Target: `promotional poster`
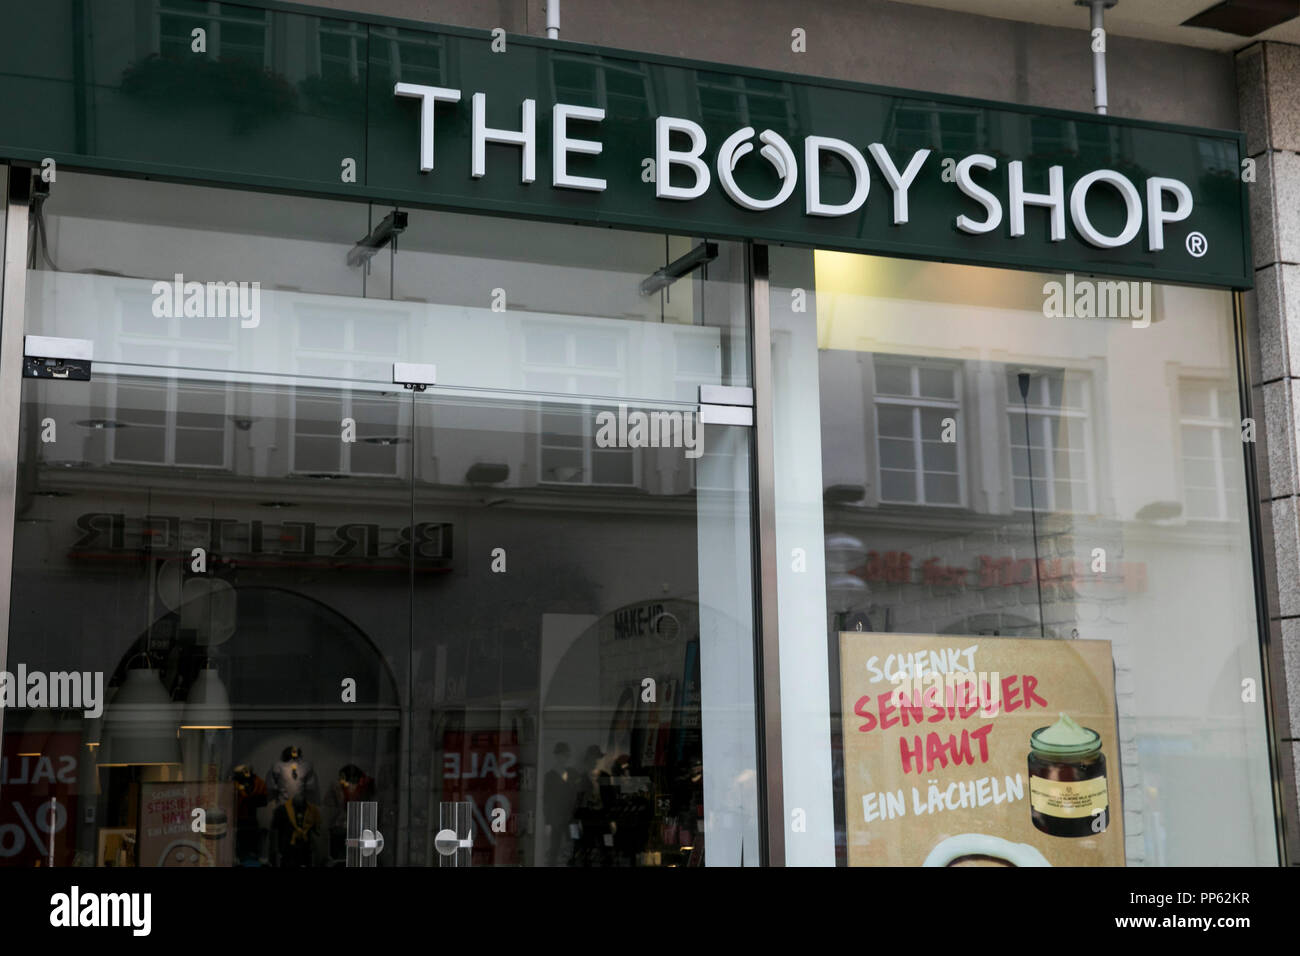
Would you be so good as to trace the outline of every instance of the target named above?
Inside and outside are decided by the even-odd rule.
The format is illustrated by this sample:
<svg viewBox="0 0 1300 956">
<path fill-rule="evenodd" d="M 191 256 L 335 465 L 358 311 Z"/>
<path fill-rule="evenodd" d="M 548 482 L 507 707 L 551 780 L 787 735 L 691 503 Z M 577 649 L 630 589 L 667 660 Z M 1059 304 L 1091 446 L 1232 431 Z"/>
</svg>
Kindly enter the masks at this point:
<svg viewBox="0 0 1300 956">
<path fill-rule="evenodd" d="M 850 865 L 1124 866 L 1122 801 L 1111 650 L 1109 641 L 914 635 L 845 632 L 840 634 L 846 822 Z"/>
<path fill-rule="evenodd" d="M 138 843 L 139 865 L 166 867 L 228 867 L 234 865 L 234 836 L 229 825 L 236 802 L 233 783 L 201 782 L 146 782 L 141 785 L 142 801 Z"/>
</svg>

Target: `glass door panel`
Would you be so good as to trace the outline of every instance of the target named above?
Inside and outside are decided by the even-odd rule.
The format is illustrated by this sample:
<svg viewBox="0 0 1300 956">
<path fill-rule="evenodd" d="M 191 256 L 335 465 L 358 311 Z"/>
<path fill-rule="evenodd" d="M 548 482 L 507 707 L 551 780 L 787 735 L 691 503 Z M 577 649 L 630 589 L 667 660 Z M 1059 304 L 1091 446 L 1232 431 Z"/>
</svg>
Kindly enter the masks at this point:
<svg viewBox="0 0 1300 956">
<path fill-rule="evenodd" d="M 0 774 L 0 865 L 686 865 L 758 863 L 748 428 L 697 424 L 700 386 L 750 385 L 746 257 L 741 243 L 413 210 L 398 243 L 369 243 L 389 207 L 67 173 L 32 215 L 42 223 L 28 279 L 25 331 L 93 342 L 92 382 L 25 380 L 8 668 L 89 677 L 94 706 L 5 707 Z M 420 395 L 389 384 L 395 363 L 436 365 L 439 384 Z M 207 286 L 198 316 L 189 299 L 192 282 Z"/>
<path fill-rule="evenodd" d="M 377 828 L 390 836 L 379 866 L 400 861 L 409 639 L 411 397 L 338 383 L 309 385 L 185 379 L 171 373 L 123 367 L 88 382 L 25 380 L 8 670 L 32 687 L 39 676 L 48 681 L 48 699 L 5 710 L 0 865 L 339 867 L 346 860 L 347 803 L 378 802 Z M 418 549 L 421 568 L 443 561 L 426 544 Z"/>
<path fill-rule="evenodd" d="M 748 428 L 700 425 L 696 405 L 626 406 L 603 401 L 547 400 L 517 395 L 467 396 L 436 389 L 417 398 L 414 435 L 415 520 L 420 541 L 450 541 L 456 557 L 450 572 L 414 575 L 411 862 L 439 863 L 438 830 L 449 805 L 469 804 L 473 865 L 672 866 L 756 863 L 752 632 L 749 556 Z"/>
</svg>

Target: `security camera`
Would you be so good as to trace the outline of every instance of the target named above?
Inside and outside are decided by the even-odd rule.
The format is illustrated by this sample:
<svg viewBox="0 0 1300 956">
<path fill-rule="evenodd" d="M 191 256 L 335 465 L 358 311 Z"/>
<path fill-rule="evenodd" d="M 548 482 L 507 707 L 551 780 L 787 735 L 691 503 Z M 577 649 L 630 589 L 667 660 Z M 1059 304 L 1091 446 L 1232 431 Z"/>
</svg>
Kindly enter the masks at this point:
<svg viewBox="0 0 1300 956">
<path fill-rule="evenodd" d="M 77 381 L 90 381 L 94 342 L 88 340 L 26 335 L 24 339 L 24 353 L 23 376 L 27 378 L 58 379 Z"/>
</svg>

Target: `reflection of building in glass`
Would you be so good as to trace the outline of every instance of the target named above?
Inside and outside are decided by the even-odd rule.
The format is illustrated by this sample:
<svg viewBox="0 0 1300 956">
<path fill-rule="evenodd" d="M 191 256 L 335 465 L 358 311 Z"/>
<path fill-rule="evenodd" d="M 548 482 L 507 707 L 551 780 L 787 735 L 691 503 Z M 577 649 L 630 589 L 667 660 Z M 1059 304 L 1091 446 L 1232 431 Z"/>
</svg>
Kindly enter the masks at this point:
<svg viewBox="0 0 1300 956">
<path fill-rule="evenodd" d="M 1240 423 L 1228 297 L 1211 292 L 1156 286 L 1151 325 L 1142 329 L 1125 320 L 1047 318 L 1043 312 L 1044 276 L 817 252 L 816 271 L 827 585 L 827 629 L 1109 640 L 1114 653 L 1129 863 L 1141 862 L 1149 851 L 1143 833 L 1157 811 L 1147 803 L 1150 783 L 1194 785 L 1200 760 L 1244 769 L 1257 727 L 1229 695 L 1213 696 L 1218 675 L 1251 641 L 1254 611 L 1233 602 L 1190 601 L 1193 593 L 1251 593 Z M 1169 863 L 1189 846 L 1172 831 L 1158 852 Z M 1229 777 L 1218 782 L 1220 801 L 1246 799 Z M 1176 747 L 1196 747 L 1196 761 L 1171 755 Z"/>
<path fill-rule="evenodd" d="M 596 415 L 617 407 L 695 416 L 699 385 L 724 381 L 724 368 L 743 364 L 727 304 L 734 249 L 659 297 L 641 297 L 638 283 L 691 241 L 657 236 L 585 244 L 587 264 L 536 262 L 537 243 L 521 238 L 516 247 L 468 217 L 453 217 L 459 233 L 413 212 L 397 271 L 365 280 L 344 258 L 366 216 L 326 203 L 312 210 L 340 218 L 331 242 L 258 233 L 225 192 L 188 187 L 110 188 L 68 172 L 65 192 L 43 212 L 60 227 L 49 268 L 30 272 L 29 326 L 104 342 L 90 383 L 30 382 L 24 388 L 22 479 L 10 651 L 34 665 L 71 658 L 151 697 L 132 748 L 117 742 L 135 690 L 94 729 L 77 714 L 8 715 L 4 772 L 27 787 L 39 761 L 11 750 L 31 747 L 68 760 L 58 799 L 76 795 L 99 821 L 62 830 L 59 860 L 166 859 L 168 865 L 334 866 L 345 860 L 349 803 L 373 800 L 389 848 L 378 863 L 438 864 L 434 843 L 444 803 L 469 804 L 476 863 L 545 864 L 551 836 L 543 794 L 559 740 L 588 784 L 565 810 L 565 861 L 583 865 L 697 865 L 705 862 L 705 820 L 720 834 L 710 859 L 757 858 L 750 670 L 733 664 L 752 653 L 748 583 L 731 580 L 737 532 L 747 534 L 736 484 L 746 476 L 744 435 L 711 426 L 703 458 L 680 447 L 598 447 Z M 283 263 L 267 280 L 256 330 L 201 316 L 154 316 L 154 273 L 200 278 L 239 270 L 263 254 Z M 233 840 L 213 847 L 159 843 L 193 802 L 226 816 Z M 447 388 L 421 394 L 388 384 L 395 358 L 435 358 Z M 487 248 L 511 289 L 530 289 L 532 299 L 498 311 L 478 291 Z M 214 226 L 199 244 L 182 243 L 169 217 L 177 201 Z M 95 234 L 107 227 L 135 234 L 108 268 Z M 48 631 L 35 609 L 48 600 L 69 604 L 67 627 Z M 56 791 L 8 790 L 35 808 Z M 142 785 L 164 821 L 138 813 Z M 430 302 L 427 275 L 444 276 Z M 52 421 L 59 440 L 40 440 Z"/>
</svg>

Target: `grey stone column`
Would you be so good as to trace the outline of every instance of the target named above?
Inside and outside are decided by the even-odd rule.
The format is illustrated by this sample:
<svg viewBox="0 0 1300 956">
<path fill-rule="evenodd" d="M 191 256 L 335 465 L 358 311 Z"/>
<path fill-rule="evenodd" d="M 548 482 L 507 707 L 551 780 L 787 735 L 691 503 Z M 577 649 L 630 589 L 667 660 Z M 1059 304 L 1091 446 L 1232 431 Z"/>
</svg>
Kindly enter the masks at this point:
<svg viewBox="0 0 1300 956">
<path fill-rule="evenodd" d="M 1240 120 L 1246 134 L 1248 155 L 1256 162 L 1256 180 L 1249 188 L 1256 290 L 1246 296 L 1247 336 L 1251 354 L 1249 375 L 1258 435 L 1259 486 L 1268 590 L 1269 662 L 1282 783 L 1283 811 L 1287 819 L 1287 864 L 1300 866 L 1300 813 L 1297 808 L 1300 762 L 1300 434 L 1296 403 L 1300 402 L 1300 46 L 1269 42 L 1253 44 L 1236 54 L 1236 65 Z"/>
</svg>

